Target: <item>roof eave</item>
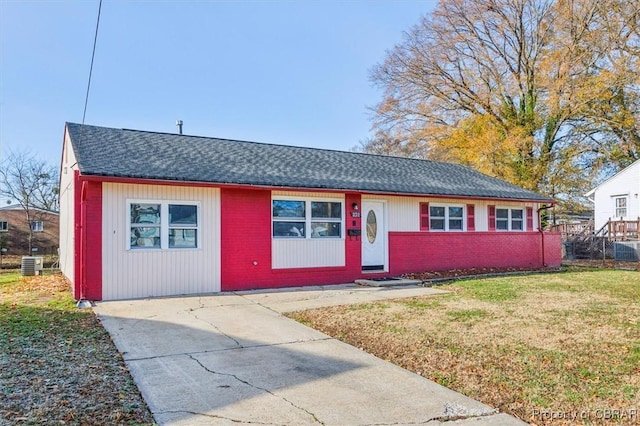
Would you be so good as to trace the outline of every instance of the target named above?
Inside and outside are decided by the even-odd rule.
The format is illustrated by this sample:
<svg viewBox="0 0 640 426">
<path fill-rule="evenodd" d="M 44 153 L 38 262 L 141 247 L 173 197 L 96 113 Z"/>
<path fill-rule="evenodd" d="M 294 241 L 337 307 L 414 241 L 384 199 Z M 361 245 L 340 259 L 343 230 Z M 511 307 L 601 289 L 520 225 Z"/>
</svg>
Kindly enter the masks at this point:
<svg viewBox="0 0 640 426">
<path fill-rule="evenodd" d="M 555 205 L 555 200 L 548 198 L 520 197 L 501 197 L 453 194 L 422 193 L 418 192 L 381 191 L 353 188 L 342 188 L 323 186 L 298 186 L 257 184 L 248 182 L 244 183 L 232 182 L 226 182 L 188 181 L 176 179 L 148 177 L 142 177 L 122 176 L 86 173 L 81 173 L 80 178 L 86 180 L 109 182 L 139 184 L 156 185 L 214 187 L 237 188 L 272 189 L 295 191 L 338 192 L 354 193 L 376 195 L 384 195 L 437 198 L 444 199 L 465 199 L 522 202 L 527 202 L 545 204 L 551 204 Z"/>
</svg>

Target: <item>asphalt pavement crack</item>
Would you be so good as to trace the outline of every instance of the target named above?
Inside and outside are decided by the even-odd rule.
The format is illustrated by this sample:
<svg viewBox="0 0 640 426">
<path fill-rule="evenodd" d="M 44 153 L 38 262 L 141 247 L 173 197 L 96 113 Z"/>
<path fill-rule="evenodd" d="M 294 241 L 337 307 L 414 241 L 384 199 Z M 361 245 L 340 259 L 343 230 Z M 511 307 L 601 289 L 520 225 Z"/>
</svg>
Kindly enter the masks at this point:
<svg viewBox="0 0 640 426">
<path fill-rule="evenodd" d="M 198 365 L 206 371 L 212 374 L 217 375 L 231 377 L 239 382 L 258 390 L 268 393 L 268 394 L 284 401 L 293 407 L 300 411 L 304 412 L 312 418 L 314 422 L 323 425 L 325 424 L 317 418 L 316 415 L 303 407 L 297 405 L 291 401 L 284 397 L 276 394 L 270 390 L 266 388 L 261 387 L 251 383 L 241 378 L 234 374 L 215 371 L 208 368 L 199 360 L 192 355 L 188 355 L 191 359 L 195 361 Z"/>
</svg>

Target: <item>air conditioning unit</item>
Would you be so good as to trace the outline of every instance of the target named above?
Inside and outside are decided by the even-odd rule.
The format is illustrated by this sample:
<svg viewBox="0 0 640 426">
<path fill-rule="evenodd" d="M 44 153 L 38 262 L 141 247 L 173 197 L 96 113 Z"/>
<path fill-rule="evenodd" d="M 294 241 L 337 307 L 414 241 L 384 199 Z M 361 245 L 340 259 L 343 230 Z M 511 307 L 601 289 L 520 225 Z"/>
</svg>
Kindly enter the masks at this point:
<svg viewBox="0 0 640 426">
<path fill-rule="evenodd" d="M 615 260 L 620 261 L 638 261 L 639 259 L 640 241 L 629 241 L 627 242 L 614 242 L 614 256 Z"/>
<path fill-rule="evenodd" d="M 43 270 L 44 258 L 40 256 L 23 256 L 21 263 L 21 276 L 27 276 L 40 275 L 40 272 Z"/>
</svg>

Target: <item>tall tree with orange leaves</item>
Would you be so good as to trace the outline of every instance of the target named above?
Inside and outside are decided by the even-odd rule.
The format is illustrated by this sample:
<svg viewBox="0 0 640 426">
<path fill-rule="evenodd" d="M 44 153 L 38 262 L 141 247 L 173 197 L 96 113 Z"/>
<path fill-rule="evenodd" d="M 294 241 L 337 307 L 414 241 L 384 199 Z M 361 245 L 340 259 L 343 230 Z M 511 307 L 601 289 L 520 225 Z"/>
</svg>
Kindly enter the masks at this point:
<svg viewBox="0 0 640 426">
<path fill-rule="evenodd" d="M 525 187 L 568 200 L 586 189 L 605 165 L 623 166 L 640 157 L 640 0 L 442 0 L 434 11 L 404 35 L 404 41 L 388 52 L 385 61 L 372 69 L 372 81 L 384 90 L 383 100 L 374 108 L 374 126 L 376 136 L 364 144 L 364 151 L 431 158 L 464 163 L 481 171 Z"/>
</svg>

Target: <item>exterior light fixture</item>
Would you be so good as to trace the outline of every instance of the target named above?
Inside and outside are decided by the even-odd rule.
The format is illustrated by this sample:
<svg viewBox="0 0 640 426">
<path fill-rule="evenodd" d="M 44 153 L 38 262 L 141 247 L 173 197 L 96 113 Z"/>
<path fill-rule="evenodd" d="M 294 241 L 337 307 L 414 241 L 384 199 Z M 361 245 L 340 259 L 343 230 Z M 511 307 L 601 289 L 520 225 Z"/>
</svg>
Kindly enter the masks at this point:
<svg viewBox="0 0 640 426">
<path fill-rule="evenodd" d="M 359 209 L 358 203 L 357 202 L 353 202 L 355 203 L 352 203 L 352 209 L 356 211 Z"/>
</svg>

